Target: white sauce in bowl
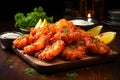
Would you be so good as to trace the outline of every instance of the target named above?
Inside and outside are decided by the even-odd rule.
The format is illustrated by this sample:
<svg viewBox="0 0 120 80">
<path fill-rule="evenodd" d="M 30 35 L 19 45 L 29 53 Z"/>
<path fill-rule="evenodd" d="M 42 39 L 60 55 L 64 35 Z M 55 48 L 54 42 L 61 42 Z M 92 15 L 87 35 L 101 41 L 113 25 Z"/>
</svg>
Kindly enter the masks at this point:
<svg viewBox="0 0 120 80">
<path fill-rule="evenodd" d="M 1 35 L 0 34 L 0 38 L 5 39 L 15 39 L 21 35 L 18 33 L 11 32 L 7 32 L 5 33 Z"/>
<path fill-rule="evenodd" d="M 87 26 L 88 25 L 93 25 L 94 23 L 89 21 L 78 19 L 74 19 L 76 20 L 70 20 L 70 22 L 71 22 L 75 25 Z"/>
</svg>

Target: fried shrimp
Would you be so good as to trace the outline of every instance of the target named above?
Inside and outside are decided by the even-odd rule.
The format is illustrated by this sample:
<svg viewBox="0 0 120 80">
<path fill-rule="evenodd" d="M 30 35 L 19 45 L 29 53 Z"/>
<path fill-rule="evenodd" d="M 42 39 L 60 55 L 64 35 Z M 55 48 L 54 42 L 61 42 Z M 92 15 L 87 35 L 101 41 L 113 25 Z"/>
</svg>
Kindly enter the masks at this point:
<svg viewBox="0 0 120 80">
<path fill-rule="evenodd" d="M 69 61 L 81 59 L 86 55 L 87 49 L 84 45 L 78 44 L 80 45 L 70 45 L 72 44 L 65 46 L 64 50 L 62 51 L 61 56 L 66 60 L 71 60 Z"/>
<path fill-rule="evenodd" d="M 89 51 L 93 52 L 91 53 L 100 54 L 109 54 L 110 53 L 110 49 L 106 44 L 102 42 L 98 39 L 97 39 L 92 36 L 87 36 L 85 39 L 85 44 Z"/>
<path fill-rule="evenodd" d="M 21 36 L 14 40 L 13 42 L 13 46 L 16 48 L 21 49 L 27 45 L 32 44 L 30 43 L 34 42 L 34 36 L 30 34 L 22 36 Z"/>
<path fill-rule="evenodd" d="M 48 26 L 45 26 L 45 27 L 34 29 L 36 28 L 31 28 L 30 30 L 30 34 L 33 35 L 35 40 L 36 40 L 40 37 L 42 36 L 40 35 L 44 35 L 42 34 L 47 35 L 50 31 Z"/>
<path fill-rule="evenodd" d="M 79 27 L 75 26 L 72 22 L 68 21 L 65 19 L 60 19 L 60 20 L 54 23 L 47 23 L 47 25 L 42 27 L 36 28 L 32 28 L 30 29 L 30 33 L 24 36 L 22 36 L 18 38 L 13 41 L 13 45 L 14 47 L 19 49 L 23 51 L 24 54 L 27 54 L 36 57 L 40 60 L 43 60 L 48 61 L 52 60 L 58 56 L 59 55 L 66 60 L 74 60 L 81 59 L 85 56 L 88 55 L 88 51 L 92 52 L 91 53 L 103 55 L 101 54 L 108 54 L 110 53 L 110 49 L 106 44 L 102 42 L 98 39 L 91 35 L 87 32 Z M 79 44 L 82 43 L 84 44 Z"/>
<path fill-rule="evenodd" d="M 36 42 L 29 44 L 31 45 L 28 45 L 23 48 L 23 52 L 26 54 L 32 55 L 36 53 L 38 51 L 44 48 L 45 46 L 48 42 L 50 37 L 51 37 L 51 33 L 46 34 L 48 35 L 41 35 L 41 37 L 35 41 Z"/>
<path fill-rule="evenodd" d="M 36 53 L 38 54 L 38 59 L 42 60 L 49 61 L 53 59 L 60 54 L 60 53 L 64 48 L 65 44 L 64 41 L 60 40 L 58 40 L 51 45 L 47 45 L 44 50 L 40 53 Z"/>
<path fill-rule="evenodd" d="M 57 21 L 54 26 L 51 26 L 55 28 L 53 28 L 55 33 L 53 37 L 51 38 L 51 42 L 53 42 L 59 39 L 61 39 L 65 41 L 65 43 L 73 43 L 71 42 L 76 41 L 83 40 L 85 36 L 90 35 L 90 34 L 85 31 L 84 30 L 79 28 L 79 27 L 74 26 L 76 25 L 72 25 L 74 24 L 70 22 L 65 19 L 60 19 L 62 20 Z"/>
</svg>

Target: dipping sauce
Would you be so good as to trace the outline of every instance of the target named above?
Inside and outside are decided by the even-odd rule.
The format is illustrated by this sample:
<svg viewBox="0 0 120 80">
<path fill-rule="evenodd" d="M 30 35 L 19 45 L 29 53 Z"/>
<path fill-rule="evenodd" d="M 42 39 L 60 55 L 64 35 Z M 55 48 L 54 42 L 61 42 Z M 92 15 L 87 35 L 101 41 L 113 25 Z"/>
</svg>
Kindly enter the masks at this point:
<svg viewBox="0 0 120 80">
<path fill-rule="evenodd" d="M 5 33 L 1 35 L 0 34 L 0 38 L 5 39 L 15 39 L 20 36 L 20 33 L 11 32 L 7 32 Z"/>
<path fill-rule="evenodd" d="M 2 48 L 3 49 L 11 49 L 13 44 L 13 40 L 14 40 L 20 36 L 22 35 L 22 33 L 14 31 L 10 31 L 12 32 L 5 32 L 1 33 L 0 38 L 0 45 Z"/>
<path fill-rule="evenodd" d="M 69 20 L 75 25 L 82 25 L 83 26 L 94 25 L 94 23 L 86 20 L 79 19 L 75 19 L 73 20 Z"/>
</svg>

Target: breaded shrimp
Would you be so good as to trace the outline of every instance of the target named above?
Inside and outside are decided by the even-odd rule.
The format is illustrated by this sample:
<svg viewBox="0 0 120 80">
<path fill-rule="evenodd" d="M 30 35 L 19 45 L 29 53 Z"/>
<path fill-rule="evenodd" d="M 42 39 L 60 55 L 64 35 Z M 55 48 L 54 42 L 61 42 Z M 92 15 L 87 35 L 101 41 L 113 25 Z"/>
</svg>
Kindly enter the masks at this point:
<svg viewBox="0 0 120 80">
<path fill-rule="evenodd" d="M 108 46 L 104 43 L 100 41 L 100 40 L 95 38 L 92 36 L 86 36 L 88 37 L 84 38 L 86 47 L 87 47 L 87 49 L 93 53 L 98 54 L 109 54 L 110 53 L 110 49 L 109 46 Z"/>
<path fill-rule="evenodd" d="M 38 59 L 48 61 L 52 60 L 57 56 L 59 55 L 62 50 L 63 50 L 65 45 L 64 41 L 60 40 L 58 40 L 51 45 L 46 46 L 44 50 L 40 53 L 38 55 Z"/>
<path fill-rule="evenodd" d="M 44 35 L 42 34 L 47 35 L 47 33 L 51 32 L 50 31 L 48 26 L 45 26 L 45 27 L 34 29 L 36 28 L 31 28 L 30 34 L 33 35 L 35 40 L 36 40 L 40 37 L 42 36 L 40 35 Z"/>
<path fill-rule="evenodd" d="M 36 42 L 29 44 L 31 45 L 28 45 L 23 48 L 23 52 L 26 54 L 33 55 L 37 52 L 44 48 L 47 43 L 48 45 L 49 38 L 50 38 L 52 33 L 48 33 L 47 35 L 41 35 L 41 37 L 35 41 Z"/>
<path fill-rule="evenodd" d="M 73 45 L 69 44 L 71 45 L 65 46 L 65 47 L 61 54 L 62 57 L 66 60 L 70 60 L 70 61 L 74 60 L 78 60 L 83 58 L 86 54 L 87 52 L 87 48 L 83 45 Z"/>
<path fill-rule="evenodd" d="M 21 49 L 27 45 L 32 44 L 30 43 L 34 42 L 34 36 L 30 34 L 26 34 L 28 35 L 21 36 L 14 40 L 13 42 L 13 46 L 16 48 Z"/>
<path fill-rule="evenodd" d="M 50 23 L 43 27 L 39 28 L 31 28 L 30 30 L 30 34 L 29 34 L 25 36 L 20 37 L 13 41 L 13 45 L 14 47 L 19 49 L 23 49 L 23 53 L 35 56 L 39 59 L 42 60 L 48 61 L 52 60 L 58 56 L 58 55 L 62 56 L 65 60 L 75 60 L 83 58 L 87 53 L 89 51 L 95 54 L 109 54 L 110 52 L 110 48 L 105 44 L 98 39 L 91 35 L 87 32 L 79 27 L 75 26 L 72 22 L 68 21 L 65 19 L 60 19 L 60 20 L 54 23 Z M 82 41 L 84 44 L 85 45 L 78 44 Z M 75 45 L 73 45 L 73 43 L 77 44 L 77 46 Z"/>
</svg>

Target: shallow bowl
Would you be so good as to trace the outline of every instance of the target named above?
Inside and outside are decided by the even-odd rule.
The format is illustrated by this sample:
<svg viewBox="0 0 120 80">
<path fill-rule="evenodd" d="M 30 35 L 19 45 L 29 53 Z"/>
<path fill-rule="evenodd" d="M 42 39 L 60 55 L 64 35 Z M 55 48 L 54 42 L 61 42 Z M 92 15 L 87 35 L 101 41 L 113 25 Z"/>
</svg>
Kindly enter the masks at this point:
<svg viewBox="0 0 120 80">
<path fill-rule="evenodd" d="M 85 31 L 90 29 L 96 26 L 97 24 L 98 26 L 98 22 L 94 19 L 92 18 L 80 17 L 76 17 L 78 18 L 73 18 L 68 21 L 74 22 L 73 23 L 73 24 L 81 28 L 82 29 L 86 30 Z"/>
<path fill-rule="evenodd" d="M 3 49 L 8 49 L 12 48 L 13 43 L 13 39 L 14 40 L 22 34 L 21 32 L 11 31 L 7 32 L 4 32 L 0 34 L 0 45 L 2 48 Z"/>
<path fill-rule="evenodd" d="M 19 28 L 22 33 L 25 34 L 29 34 L 30 32 L 30 30 L 21 28 Z"/>
</svg>

